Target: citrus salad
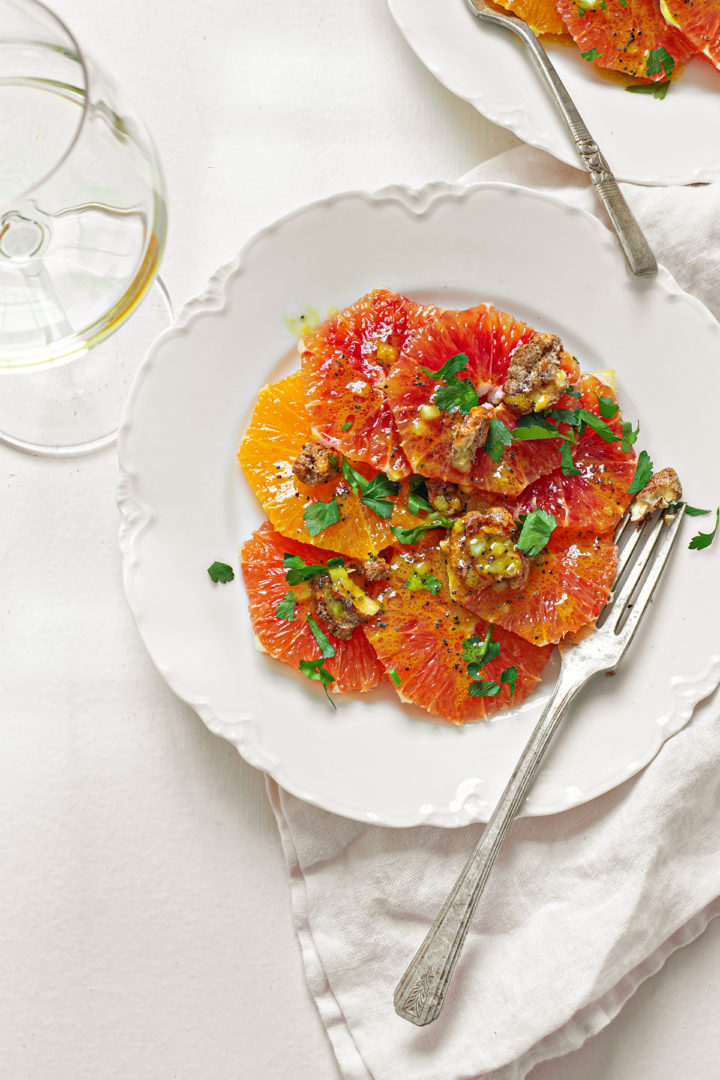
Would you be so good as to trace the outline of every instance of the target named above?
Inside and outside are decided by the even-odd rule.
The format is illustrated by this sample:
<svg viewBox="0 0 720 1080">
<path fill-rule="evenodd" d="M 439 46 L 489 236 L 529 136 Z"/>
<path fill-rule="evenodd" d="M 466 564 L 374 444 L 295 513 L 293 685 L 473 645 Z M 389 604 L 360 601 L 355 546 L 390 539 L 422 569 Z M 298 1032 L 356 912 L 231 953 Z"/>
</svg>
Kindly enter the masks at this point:
<svg viewBox="0 0 720 1080">
<path fill-rule="evenodd" d="M 300 342 L 300 370 L 262 389 L 237 457 L 268 518 L 241 549 L 240 558 L 256 640 L 264 651 L 333 691 L 366 691 L 387 680 L 402 699 L 455 724 L 479 720 L 526 698 L 536 686 L 556 644 L 591 628 L 609 597 L 618 557 L 612 533 L 636 493 L 646 487 L 650 504 L 661 488 L 665 506 L 682 498 L 673 475 L 651 481 L 652 465 L 646 453 L 634 453 L 638 428 L 620 414 L 613 372 L 584 373 L 556 335 L 540 331 L 486 303 L 458 311 L 419 304 L 387 289 L 376 289 L 305 335 Z"/>
<path fill-rule="evenodd" d="M 653 92 L 657 98 L 664 96 L 670 81 L 692 56 L 699 55 L 720 69 L 720 7 L 717 0 L 495 0 L 499 5 L 524 20 L 537 33 L 571 38 L 581 51 L 583 58 L 596 66 L 637 80 L 637 84 L 627 88 L 635 92 Z"/>
</svg>

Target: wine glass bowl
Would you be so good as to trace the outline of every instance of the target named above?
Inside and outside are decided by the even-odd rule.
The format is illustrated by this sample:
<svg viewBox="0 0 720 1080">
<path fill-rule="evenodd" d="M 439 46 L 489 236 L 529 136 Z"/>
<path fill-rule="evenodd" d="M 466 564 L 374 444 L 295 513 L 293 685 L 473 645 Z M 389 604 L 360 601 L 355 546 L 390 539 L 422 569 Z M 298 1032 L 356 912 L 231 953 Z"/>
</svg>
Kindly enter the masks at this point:
<svg viewBox="0 0 720 1080">
<path fill-rule="evenodd" d="M 164 183 L 153 144 L 145 126 L 109 73 L 82 50 L 69 29 L 39 0 L 0 0 L 0 239 L 0 398 L 6 399 L 9 381 L 22 413 L 24 399 L 41 394 L 55 396 L 61 379 L 71 388 L 67 396 L 77 405 L 83 401 L 83 377 L 76 363 L 85 357 L 94 393 L 109 380 L 91 366 L 117 363 L 118 347 L 110 348 L 111 361 L 97 347 L 137 311 L 154 281 L 165 244 L 167 217 Z M 75 420 L 62 443 L 94 442 L 111 432 L 78 432 Z M 40 382 L 37 370 L 65 365 L 70 360 L 73 374 Z M 169 319 L 165 293 L 154 316 L 150 341 Z M 34 372 L 33 381 L 7 380 L 5 373 Z M 0 438 L 7 434 L 6 418 L 0 408 Z M 57 444 L 57 434 L 50 434 L 44 445 Z"/>
</svg>

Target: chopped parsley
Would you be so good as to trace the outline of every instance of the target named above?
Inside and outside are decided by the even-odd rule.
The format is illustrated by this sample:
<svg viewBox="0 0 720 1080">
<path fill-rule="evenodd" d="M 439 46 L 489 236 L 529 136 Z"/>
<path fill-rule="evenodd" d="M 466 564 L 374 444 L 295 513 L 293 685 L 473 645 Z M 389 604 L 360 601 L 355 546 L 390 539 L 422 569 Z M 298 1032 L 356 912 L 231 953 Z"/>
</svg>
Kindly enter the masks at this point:
<svg viewBox="0 0 720 1080">
<path fill-rule="evenodd" d="M 415 544 L 426 531 L 438 528 L 451 528 L 455 523 L 454 519 L 441 517 L 431 521 L 426 521 L 412 528 L 391 527 L 391 531 L 399 543 L 407 545 Z"/>
<path fill-rule="evenodd" d="M 234 572 L 231 566 L 223 562 L 214 561 L 211 566 L 207 568 L 207 572 L 213 582 L 224 584 L 234 580 Z"/>
<path fill-rule="evenodd" d="M 499 646 L 497 642 L 492 641 L 493 624 L 489 624 L 485 638 L 474 636 L 464 640 L 462 644 L 462 654 L 464 662 L 476 666 L 479 671 L 488 661 L 499 655 Z"/>
<path fill-rule="evenodd" d="M 583 470 L 576 466 L 572 457 L 572 445 L 570 441 L 566 441 L 562 443 L 561 454 L 561 474 L 567 477 L 581 475 Z"/>
<path fill-rule="evenodd" d="M 530 556 L 537 556 L 546 546 L 552 532 L 556 526 L 556 519 L 553 515 L 542 510 L 536 510 L 524 516 L 521 531 L 516 544 L 518 550 Z"/>
<path fill-rule="evenodd" d="M 328 685 L 332 684 L 335 680 L 334 676 L 324 667 L 324 657 L 320 657 L 314 660 L 301 659 L 299 662 L 299 672 L 309 679 L 318 681 L 322 683 L 327 699 L 335 710 L 338 707 L 328 693 Z"/>
<path fill-rule="evenodd" d="M 414 568 L 406 583 L 405 587 L 413 591 L 426 590 L 437 596 L 441 589 L 441 582 L 430 573 L 422 574 Z"/>
<path fill-rule="evenodd" d="M 711 511 L 690 506 L 691 505 L 685 504 L 685 514 L 692 517 L 697 516 L 703 516 L 711 513 Z M 675 505 L 679 506 L 678 507 L 684 504 L 680 503 Z"/>
<path fill-rule="evenodd" d="M 484 680 L 481 680 L 472 682 L 469 688 L 469 696 L 478 697 L 492 697 L 497 696 L 500 692 L 501 687 L 497 682 Z"/>
<path fill-rule="evenodd" d="M 420 369 L 434 380 L 445 384 L 436 390 L 432 399 L 434 404 L 443 411 L 454 412 L 459 412 L 465 415 L 473 408 L 479 404 L 479 395 L 468 378 L 460 379 L 457 374 L 467 366 L 469 359 L 465 353 L 460 353 L 448 359 L 441 368 L 434 372 L 420 365 Z"/>
<path fill-rule="evenodd" d="M 670 80 L 658 83 L 629 85 L 625 87 L 626 91 L 632 93 L 652 95 L 655 99 L 660 100 L 664 99 L 671 84 Z"/>
<path fill-rule="evenodd" d="M 401 680 L 399 675 L 394 667 L 388 668 L 388 673 L 392 681 L 397 688 L 401 685 Z"/>
<path fill-rule="evenodd" d="M 645 488 L 652 477 L 653 471 L 653 463 L 645 449 L 640 451 L 633 480 L 628 490 L 628 494 L 636 494 Z"/>
<path fill-rule="evenodd" d="M 716 511 L 716 524 L 711 533 L 698 532 L 691 540 L 688 547 L 693 550 L 699 550 L 709 547 L 712 543 L 717 532 L 720 521 L 720 507 Z M 686 513 L 690 511 L 686 507 Z"/>
<path fill-rule="evenodd" d="M 289 585 L 296 585 L 308 581 L 316 576 L 328 573 L 328 569 L 332 567 L 344 566 L 344 560 L 341 556 L 330 558 L 326 564 L 306 564 L 300 556 L 285 553 L 283 557 L 283 564 L 286 570 L 285 578 Z"/>
<path fill-rule="evenodd" d="M 492 417 L 489 422 L 489 426 L 484 448 L 485 451 L 493 462 L 498 463 L 503 455 L 505 448 L 511 446 L 513 439 L 513 435 L 504 423 L 496 417 Z"/>
<path fill-rule="evenodd" d="M 307 618 L 307 623 L 321 651 L 322 657 L 325 659 L 332 658 L 336 651 L 325 634 L 321 629 L 313 617 L 309 615 Z"/>
<path fill-rule="evenodd" d="M 639 431 L 639 421 L 634 430 L 631 422 L 626 421 L 622 421 L 622 439 L 621 448 L 623 452 L 629 452 L 632 445 L 636 442 Z"/>
<path fill-rule="evenodd" d="M 500 655 L 500 645 L 492 639 L 493 625 L 489 623 L 485 638 L 475 636 L 464 640 L 462 644 L 462 652 L 463 660 L 468 664 L 468 675 L 471 680 L 468 694 L 474 697 L 493 697 L 499 694 L 503 684 L 507 684 L 513 697 L 518 672 L 516 667 L 512 666 L 505 668 L 501 673 L 499 682 L 481 679 L 478 675 L 484 666 Z"/>
<path fill-rule="evenodd" d="M 354 419 L 350 418 L 340 426 L 340 431 L 347 431 L 352 427 L 354 423 Z"/>
<path fill-rule="evenodd" d="M 659 47 L 648 51 L 646 62 L 646 75 L 651 76 L 663 73 L 669 78 L 675 66 L 675 60 L 664 47 Z"/>
<path fill-rule="evenodd" d="M 412 476 L 409 483 L 408 510 L 412 515 L 417 516 L 421 510 L 431 513 L 432 509 L 428 501 L 428 495 L 426 481 L 422 476 Z"/>
<path fill-rule="evenodd" d="M 329 502 L 317 501 L 307 506 L 303 513 L 303 521 L 310 536 L 315 536 L 340 520 L 340 510 L 337 498 L 333 497 Z"/>
<path fill-rule="evenodd" d="M 275 617 L 281 620 L 293 621 L 296 601 L 296 596 L 292 591 L 288 591 L 284 596 L 275 609 Z"/>
<path fill-rule="evenodd" d="M 598 405 L 601 417 L 605 419 L 611 419 L 617 414 L 619 407 L 614 398 L 607 396 L 597 395 L 598 401 Z"/>
<path fill-rule="evenodd" d="M 601 58 L 606 54 L 604 53 L 598 55 L 597 49 L 594 47 L 591 49 L 581 53 L 584 60 L 591 62 Z"/>
<path fill-rule="evenodd" d="M 352 467 L 346 458 L 343 458 L 342 467 L 343 476 L 354 493 L 359 496 L 361 502 L 379 516 L 383 518 L 391 518 L 393 511 L 392 498 L 396 497 L 399 491 L 399 483 L 391 480 L 382 472 L 378 472 L 372 480 L 368 480 Z"/>
</svg>

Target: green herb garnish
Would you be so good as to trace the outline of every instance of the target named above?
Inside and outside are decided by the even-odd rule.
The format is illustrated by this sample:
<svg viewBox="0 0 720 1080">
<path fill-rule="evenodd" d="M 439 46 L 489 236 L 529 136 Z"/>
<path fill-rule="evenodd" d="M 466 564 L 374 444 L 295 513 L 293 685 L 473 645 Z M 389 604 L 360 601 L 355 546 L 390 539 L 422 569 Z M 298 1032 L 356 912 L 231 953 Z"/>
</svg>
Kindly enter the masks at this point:
<svg viewBox="0 0 720 1080">
<path fill-rule="evenodd" d="M 436 372 L 420 365 L 420 369 L 436 381 L 444 381 L 455 376 L 457 372 L 465 368 L 469 362 L 468 356 L 463 353 L 458 353 L 450 358 Z"/>
<path fill-rule="evenodd" d="M 286 570 L 285 578 L 289 585 L 294 585 L 306 582 L 319 575 L 327 574 L 330 567 L 344 566 L 344 559 L 340 556 L 334 557 L 328 560 L 327 564 L 306 564 L 300 556 L 285 553 L 283 557 L 283 564 Z"/>
<path fill-rule="evenodd" d="M 642 450 L 639 455 L 633 480 L 628 490 L 628 494 L 634 494 L 639 492 L 645 488 L 652 477 L 653 471 L 653 463 L 646 451 Z"/>
<path fill-rule="evenodd" d="M 288 591 L 284 596 L 275 609 L 275 617 L 281 620 L 293 621 L 296 601 L 296 596 L 292 591 Z"/>
<path fill-rule="evenodd" d="M 638 84 L 626 86 L 625 91 L 632 93 L 645 94 L 652 95 L 655 99 L 662 100 L 666 97 L 669 88 L 671 84 L 670 79 L 661 83 L 647 84 Z"/>
<path fill-rule="evenodd" d="M 429 591 L 436 597 L 441 589 L 441 582 L 431 574 L 421 574 L 415 568 L 407 581 L 405 587 L 413 591 L 425 590 Z"/>
<path fill-rule="evenodd" d="M 334 709 L 338 708 L 328 692 L 328 685 L 332 684 L 335 680 L 334 676 L 324 667 L 324 658 L 321 657 L 314 660 L 301 659 L 299 662 L 299 672 L 309 679 L 318 681 L 322 683 L 327 699 Z"/>
<path fill-rule="evenodd" d="M 400 544 L 410 545 L 415 544 L 425 532 L 436 528 L 451 528 L 455 523 L 454 519 L 440 517 L 432 521 L 426 521 L 412 528 L 391 527 L 391 531 Z"/>
<path fill-rule="evenodd" d="M 712 543 L 717 532 L 720 521 L 720 507 L 716 511 L 716 523 L 714 529 L 709 533 L 698 532 L 691 540 L 688 546 L 690 549 L 697 550 L 709 547 Z"/>
<path fill-rule="evenodd" d="M 321 651 L 322 657 L 325 659 L 332 658 L 336 651 L 325 634 L 312 616 L 307 616 L 307 623 Z"/>
<path fill-rule="evenodd" d="M 604 53 L 598 55 L 597 49 L 595 47 L 591 48 L 591 49 L 581 53 L 582 56 L 586 61 L 591 62 L 601 58 L 606 54 Z M 604 10 L 604 7 L 600 9 Z"/>
<path fill-rule="evenodd" d="M 440 381 L 445 384 L 436 390 L 432 400 L 437 407 L 444 411 L 453 412 L 457 411 L 465 415 L 473 408 L 479 404 L 479 397 L 471 382 L 467 379 L 458 378 L 457 373 L 465 368 L 470 360 L 465 353 L 459 353 L 449 359 L 441 368 L 434 372 L 420 365 L 420 369 L 436 381 Z"/>
<path fill-rule="evenodd" d="M 214 561 L 207 571 L 212 581 L 216 583 L 228 583 L 234 579 L 234 572 L 231 566 L 223 562 Z"/>
<path fill-rule="evenodd" d="M 355 494 L 360 497 L 360 501 L 380 517 L 389 519 L 392 515 L 393 505 L 391 499 L 397 496 L 399 489 L 399 483 L 392 481 L 382 472 L 378 472 L 372 480 L 367 479 L 354 469 L 347 459 L 343 457 L 342 468 L 343 476 Z"/>
<path fill-rule="evenodd" d="M 408 511 L 416 517 L 421 510 L 431 513 L 432 509 L 429 503 L 426 482 L 422 476 L 412 476 L 410 480 L 408 500 Z"/>
<path fill-rule="evenodd" d="M 648 51 L 646 62 L 646 74 L 650 76 L 663 73 L 669 77 L 675 66 L 675 61 L 663 46 Z"/>
<path fill-rule="evenodd" d="M 516 545 L 517 549 L 530 556 L 537 556 L 546 546 L 552 532 L 556 526 L 556 519 L 553 515 L 542 510 L 535 510 L 525 516 Z"/>
<path fill-rule="evenodd" d="M 399 675 L 394 667 L 390 667 L 388 671 L 389 676 L 396 687 L 399 687 L 401 684 L 401 680 Z"/>
<path fill-rule="evenodd" d="M 505 448 L 511 446 L 513 439 L 512 433 L 502 421 L 495 417 L 492 417 L 489 422 L 488 432 L 484 447 L 485 451 L 493 462 L 498 463 L 503 455 Z"/>
<path fill-rule="evenodd" d="M 340 431 L 347 431 L 352 427 L 354 423 L 354 419 L 351 418 L 341 425 L 340 426 Z"/>
<path fill-rule="evenodd" d="M 303 513 L 303 521 L 310 536 L 315 536 L 340 520 L 340 508 L 335 496 L 329 502 L 317 501 L 307 506 Z"/>
</svg>

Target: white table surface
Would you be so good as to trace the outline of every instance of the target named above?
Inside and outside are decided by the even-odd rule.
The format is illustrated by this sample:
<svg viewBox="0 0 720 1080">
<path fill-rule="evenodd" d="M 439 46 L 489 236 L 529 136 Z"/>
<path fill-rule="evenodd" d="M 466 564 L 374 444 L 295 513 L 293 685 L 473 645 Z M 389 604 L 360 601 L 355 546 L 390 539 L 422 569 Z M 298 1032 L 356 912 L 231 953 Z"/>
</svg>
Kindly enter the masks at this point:
<svg viewBox="0 0 720 1080">
<path fill-rule="evenodd" d="M 282 1080 L 338 1080 L 337 1066 L 303 979 L 278 839 L 260 777 L 169 692 L 145 654 L 124 601 L 117 541 L 116 462 L 113 450 L 69 463 L 28 458 L 0 446 L 0 1044 L 1 1076 L 12 1080 L 229 1080 L 249 1076 Z M 177 307 L 201 290 L 216 267 L 229 259 L 255 230 L 302 203 L 338 190 L 455 178 L 516 141 L 445 91 L 418 63 L 394 28 L 384 0 L 257 3 L 249 0 L 56 0 L 55 9 L 128 89 L 155 135 L 168 180 L 172 226 L 162 274 Z M 720 1056 L 720 919 L 697 942 L 675 954 L 605 1031 L 569 1056 L 534 1069 L 530 1080 L 678 1080 L 717 1080 Z"/>
</svg>

